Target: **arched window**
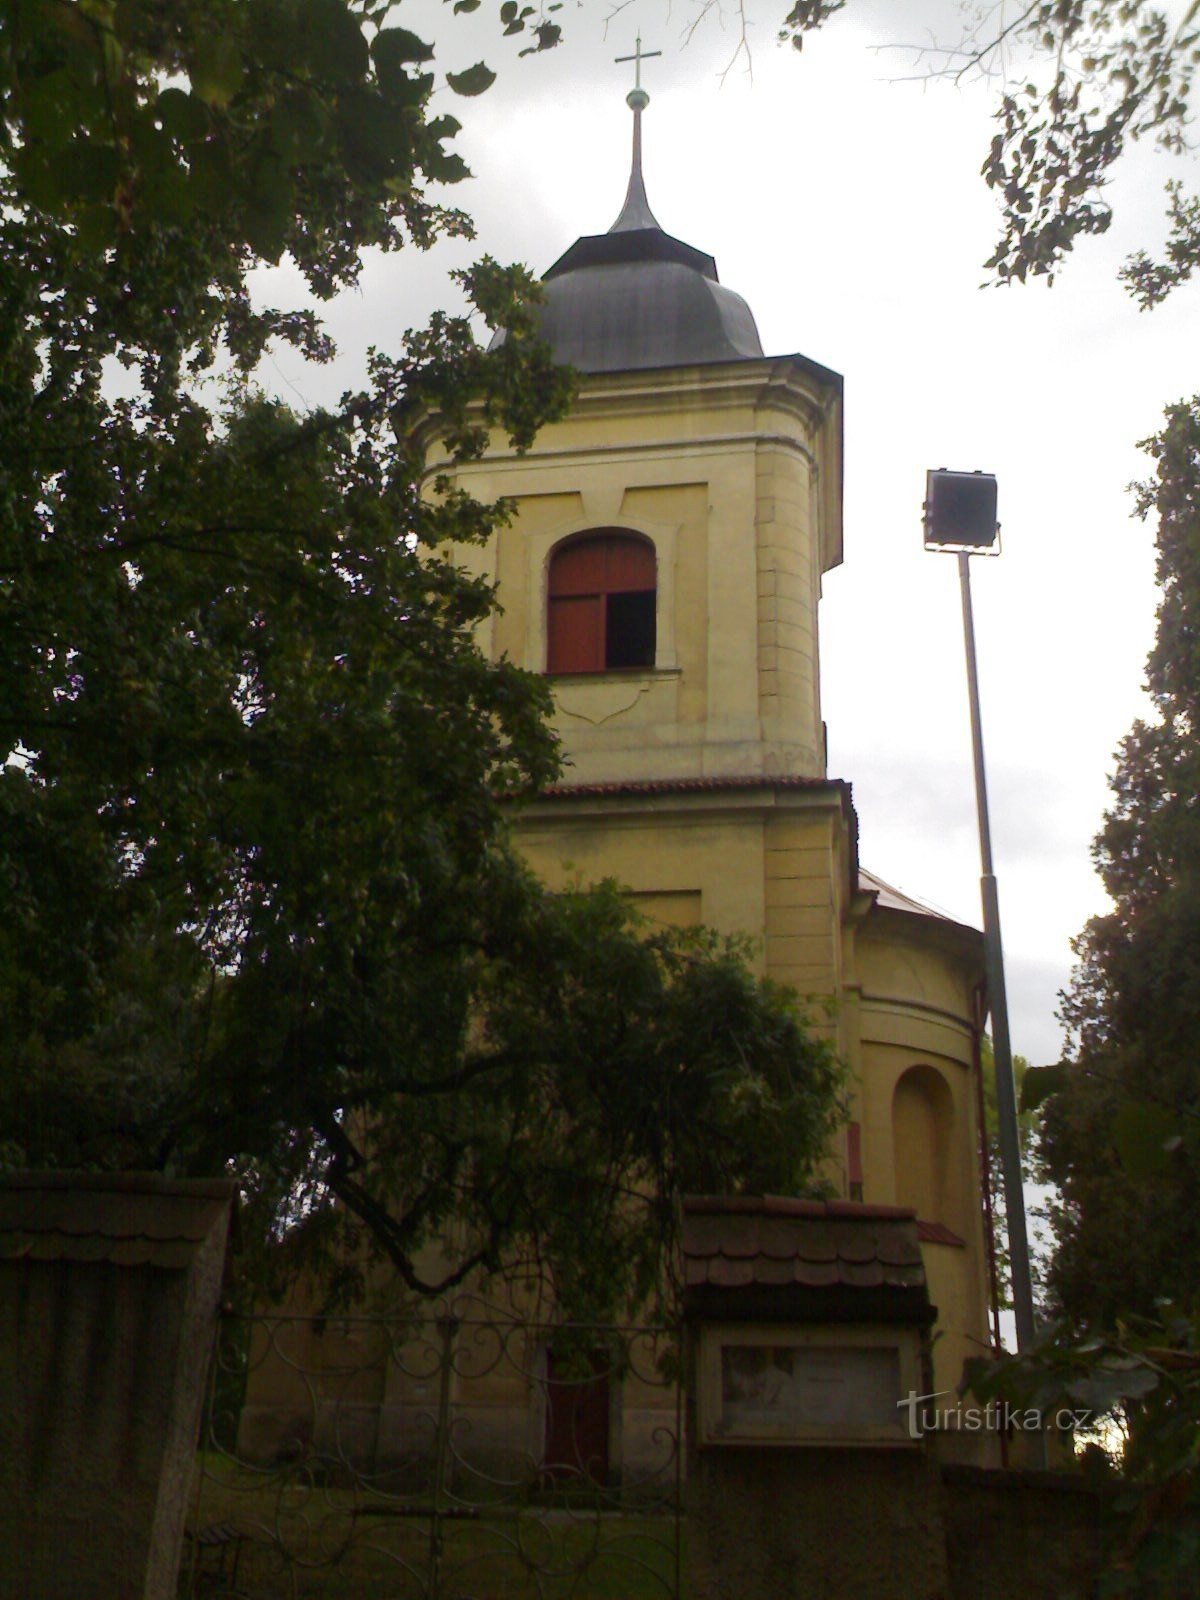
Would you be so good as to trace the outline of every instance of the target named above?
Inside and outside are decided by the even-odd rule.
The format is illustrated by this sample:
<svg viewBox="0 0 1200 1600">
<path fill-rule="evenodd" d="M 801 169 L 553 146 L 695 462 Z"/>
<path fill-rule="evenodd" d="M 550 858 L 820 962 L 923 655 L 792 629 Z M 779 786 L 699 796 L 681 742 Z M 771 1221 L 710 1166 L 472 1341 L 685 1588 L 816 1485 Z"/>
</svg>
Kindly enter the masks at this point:
<svg viewBox="0 0 1200 1600">
<path fill-rule="evenodd" d="M 554 549 L 550 558 L 548 580 L 547 672 L 554 673 L 593 673 L 616 669 L 654 667 L 656 651 L 656 567 L 654 547 L 648 540 L 631 533 L 607 531 L 570 540 Z"/>
</svg>

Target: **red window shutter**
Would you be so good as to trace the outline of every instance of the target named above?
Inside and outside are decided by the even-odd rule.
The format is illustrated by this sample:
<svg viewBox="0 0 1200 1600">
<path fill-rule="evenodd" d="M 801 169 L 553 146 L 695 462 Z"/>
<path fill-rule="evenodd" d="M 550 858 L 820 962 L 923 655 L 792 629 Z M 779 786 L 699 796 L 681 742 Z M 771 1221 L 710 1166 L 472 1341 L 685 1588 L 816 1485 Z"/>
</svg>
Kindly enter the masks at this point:
<svg viewBox="0 0 1200 1600">
<path fill-rule="evenodd" d="M 606 540 L 607 552 L 606 587 L 609 593 L 653 590 L 656 585 L 655 559 L 652 547 L 643 540 L 617 537 Z"/>
<path fill-rule="evenodd" d="M 599 595 L 573 596 L 551 595 L 548 609 L 548 636 L 547 669 L 550 673 L 595 672 L 604 670 L 603 598 Z"/>
<path fill-rule="evenodd" d="M 551 595 L 599 594 L 606 588 L 606 558 L 608 541 L 602 538 L 584 540 L 564 547 L 557 551 L 552 559 L 549 590 Z"/>
</svg>

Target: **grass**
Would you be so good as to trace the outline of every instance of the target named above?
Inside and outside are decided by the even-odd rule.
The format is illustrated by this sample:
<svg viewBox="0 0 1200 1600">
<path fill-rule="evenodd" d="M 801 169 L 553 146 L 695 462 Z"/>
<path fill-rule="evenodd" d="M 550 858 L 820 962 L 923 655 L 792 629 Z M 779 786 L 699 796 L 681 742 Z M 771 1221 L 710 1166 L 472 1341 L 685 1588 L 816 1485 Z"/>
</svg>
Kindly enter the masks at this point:
<svg viewBox="0 0 1200 1600">
<path fill-rule="evenodd" d="M 532 1505 L 480 1507 L 477 1514 L 448 1516 L 438 1521 L 436 1549 L 427 1505 L 381 1495 L 366 1487 L 326 1487 L 243 1468 L 220 1457 L 202 1456 L 199 1489 L 191 1515 L 180 1594 L 191 1600 L 407 1600 L 561 1600 L 671 1600 L 675 1593 L 673 1517 Z"/>
</svg>

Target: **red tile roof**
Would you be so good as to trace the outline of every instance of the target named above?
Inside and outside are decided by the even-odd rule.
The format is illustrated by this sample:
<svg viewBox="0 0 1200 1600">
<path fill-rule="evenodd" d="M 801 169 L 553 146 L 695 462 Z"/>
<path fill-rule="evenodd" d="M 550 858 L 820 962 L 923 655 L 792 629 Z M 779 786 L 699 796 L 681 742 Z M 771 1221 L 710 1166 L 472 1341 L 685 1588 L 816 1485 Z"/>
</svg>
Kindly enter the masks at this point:
<svg viewBox="0 0 1200 1600">
<path fill-rule="evenodd" d="M 818 1201 L 771 1197 L 689 1197 L 684 1203 L 682 1250 L 685 1287 L 743 1288 L 749 1286 L 920 1290 L 926 1284 L 915 1215 L 910 1209 L 837 1200 Z"/>
<path fill-rule="evenodd" d="M 842 790 L 849 787 L 841 780 L 798 776 L 741 775 L 737 776 L 621 781 L 587 784 L 561 784 L 552 786 L 538 792 L 534 799 L 566 799 L 591 796 L 636 796 L 692 792 L 715 792 L 771 788 L 789 790 L 816 790 L 827 788 Z"/>
<path fill-rule="evenodd" d="M 943 1224 L 918 1220 L 917 1224 L 918 1236 L 922 1243 L 934 1243 L 965 1248 L 966 1240 Z"/>
<path fill-rule="evenodd" d="M 223 1226 L 237 1186 L 229 1180 L 173 1180 L 158 1174 L 103 1174 L 37 1172 L 0 1175 L 0 1260 L 38 1260 L 102 1261 L 127 1266 L 186 1268 L 215 1227 Z"/>
</svg>

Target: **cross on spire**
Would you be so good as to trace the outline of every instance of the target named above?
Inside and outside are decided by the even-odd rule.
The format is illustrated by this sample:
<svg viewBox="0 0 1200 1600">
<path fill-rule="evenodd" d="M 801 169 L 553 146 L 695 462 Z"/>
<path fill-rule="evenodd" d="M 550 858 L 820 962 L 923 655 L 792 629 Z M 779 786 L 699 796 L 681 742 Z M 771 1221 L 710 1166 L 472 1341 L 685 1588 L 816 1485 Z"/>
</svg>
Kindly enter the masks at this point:
<svg viewBox="0 0 1200 1600">
<path fill-rule="evenodd" d="M 635 86 L 627 100 L 636 109 L 642 109 L 649 99 L 641 85 L 640 70 L 642 61 L 661 56 L 662 51 L 642 52 L 640 34 L 636 36 L 635 54 L 614 58 L 617 65 L 631 61 L 635 62 Z M 642 102 L 641 106 L 634 106 L 634 95 Z"/>
</svg>

